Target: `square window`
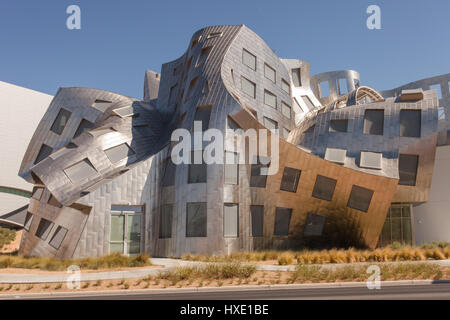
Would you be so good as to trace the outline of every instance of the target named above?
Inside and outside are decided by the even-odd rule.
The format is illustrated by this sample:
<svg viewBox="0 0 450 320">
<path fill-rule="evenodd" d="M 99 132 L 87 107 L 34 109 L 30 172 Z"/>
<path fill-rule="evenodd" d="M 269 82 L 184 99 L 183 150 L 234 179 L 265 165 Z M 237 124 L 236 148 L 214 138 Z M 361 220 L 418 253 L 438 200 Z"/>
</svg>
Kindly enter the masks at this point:
<svg viewBox="0 0 450 320">
<path fill-rule="evenodd" d="M 37 156 L 35 162 L 34 160 L 34 164 L 37 164 L 46 158 L 53 152 L 53 148 L 52 148 L 45 144 L 43 144 Z"/>
<path fill-rule="evenodd" d="M 260 205 L 251 205 L 250 208 L 251 215 L 251 219 L 252 237 L 262 237 L 263 235 L 264 210 L 264 206 Z"/>
<path fill-rule="evenodd" d="M 76 183 L 93 175 L 97 173 L 96 169 L 94 167 L 90 161 L 86 158 L 81 161 L 65 169 L 64 170 L 64 171 L 69 178 L 73 183 Z"/>
<path fill-rule="evenodd" d="M 350 209 L 351 208 L 365 212 L 367 212 L 369 208 L 373 194 L 373 191 L 359 186 L 353 185 L 349 200 L 347 205 Z"/>
<path fill-rule="evenodd" d="M 229 152 L 225 151 L 225 158 L 226 156 L 224 167 L 224 183 L 227 184 L 234 185 L 238 185 L 239 183 L 239 156 L 237 153 Z"/>
<path fill-rule="evenodd" d="M 255 187 L 266 188 L 267 176 L 266 174 L 262 174 L 261 170 L 268 170 L 266 169 L 270 167 L 270 158 L 264 157 L 258 157 L 257 163 L 256 164 L 252 164 L 251 168 L 251 172 L 250 187 Z"/>
<path fill-rule="evenodd" d="M 160 221 L 159 238 L 162 239 L 167 238 L 171 238 L 172 234 L 172 227 L 173 211 L 173 207 L 175 207 L 171 204 L 165 204 L 161 206 L 160 217 Z"/>
<path fill-rule="evenodd" d="M 311 213 L 308 213 L 306 222 L 304 227 L 303 234 L 305 236 L 321 236 L 323 232 L 323 229 L 325 224 L 326 218 L 323 216 Z"/>
<path fill-rule="evenodd" d="M 384 123 L 384 110 L 367 109 L 365 110 L 364 119 L 364 125 L 363 132 L 364 134 L 379 135 L 383 135 Z"/>
<path fill-rule="evenodd" d="M 35 232 L 36 237 L 37 237 L 44 241 L 46 240 L 54 224 L 54 223 L 43 218 L 41 218 L 36 233 Z"/>
<path fill-rule="evenodd" d="M 284 170 L 280 188 L 280 190 L 296 193 L 301 173 L 301 170 L 296 169 L 287 167 L 285 167 Z"/>
<path fill-rule="evenodd" d="M 275 69 L 274 69 L 267 64 L 265 62 L 264 67 L 264 76 L 268 79 L 272 81 L 274 83 L 276 83 L 276 73 Z"/>
<path fill-rule="evenodd" d="M 87 131 L 93 127 L 94 125 L 95 124 L 85 119 L 82 119 L 76 132 L 75 133 L 74 138 L 76 138 L 86 131 Z"/>
<path fill-rule="evenodd" d="M 253 98 L 257 97 L 256 96 L 256 84 L 249 80 L 244 77 L 241 76 L 241 87 L 242 91 Z"/>
<path fill-rule="evenodd" d="M 223 227 L 224 233 L 224 237 L 231 237 L 235 238 L 238 237 L 239 231 L 239 209 L 238 204 L 225 203 L 224 206 L 223 218 L 224 220 Z"/>
<path fill-rule="evenodd" d="M 186 237 L 207 237 L 207 204 L 204 202 L 200 203 L 187 203 L 186 226 Z"/>
<path fill-rule="evenodd" d="M 66 228 L 59 226 L 58 226 L 49 243 L 49 245 L 53 247 L 54 249 L 58 250 L 63 242 L 68 231 Z"/>
<path fill-rule="evenodd" d="M 55 120 L 52 125 L 50 130 L 55 133 L 59 135 L 61 135 L 71 115 L 71 112 L 63 108 L 61 108 Z"/>
<path fill-rule="evenodd" d="M 287 104 L 284 102 L 281 103 L 282 107 L 282 114 L 289 119 L 291 118 L 291 107 Z"/>
<path fill-rule="evenodd" d="M 337 181 L 334 179 L 319 175 L 317 175 L 317 176 L 314 188 L 312 195 L 313 197 L 324 200 L 331 201 L 333 196 L 334 191 Z"/>
<path fill-rule="evenodd" d="M 276 208 L 275 218 L 274 235 L 275 236 L 288 236 L 289 234 L 289 229 L 292 211 L 292 209 L 288 208 Z"/>
<path fill-rule="evenodd" d="M 284 91 L 289 94 L 290 94 L 290 84 L 286 81 L 283 79 L 282 80 L 281 87 L 283 91 Z"/>
<path fill-rule="evenodd" d="M 348 131 L 348 120 L 346 119 L 342 119 L 344 120 L 330 120 L 329 131 L 330 132 L 342 132 L 344 133 Z"/>
<path fill-rule="evenodd" d="M 372 152 L 368 152 L 362 151 L 361 154 L 360 163 L 360 167 L 365 168 L 382 170 L 382 153 Z"/>
<path fill-rule="evenodd" d="M 416 182 L 418 166 L 419 156 L 417 155 L 403 154 L 399 154 L 399 185 L 411 186 L 415 186 Z"/>
<path fill-rule="evenodd" d="M 265 104 L 272 107 L 276 109 L 277 105 L 277 99 L 275 95 L 270 92 L 266 90 L 264 90 L 264 104 Z"/>
<path fill-rule="evenodd" d="M 197 151 L 192 151 L 191 156 L 191 164 L 189 164 L 188 175 L 188 182 L 189 184 L 194 183 L 206 183 L 207 181 L 207 166 L 203 158 L 203 150 L 195 150 Z M 201 163 L 195 163 L 195 155 L 197 155 L 197 159 L 201 158 Z"/>
<path fill-rule="evenodd" d="M 129 147 L 127 143 L 124 143 L 117 146 L 107 149 L 104 151 L 107 156 L 111 162 L 112 163 L 114 164 L 135 154 L 135 152 Z"/>
<path fill-rule="evenodd" d="M 112 102 L 110 101 L 103 100 L 99 99 L 96 99 L 92 106 L 94 108 L 102 112 L 104 112 L 111 106 Z"/>
<path fill-rule="evenodd" d="M 295 68 L 297 69 L 292 69 L 291 72 L 294 86 L 299 87 L 302 85 L 301 82 L 301 73 L 300 68 Z"/>
<path fill-rule="evenodd" d="M 400 136 L 405 137 L 421 137 L 421 110 L 400 110 Z"/>
<path fill-rule="evenodd" d="M 278 123 L 270 118 L 265 117 L 263 118 L 264 126 L 267 128 L 273 132 L 274 132 L 275 129 L 278 129 Z"/>
<path fill-rule="evenodd" d="M 255 71 L 256 71 L 256 56 L 251 53 L 245 49 L 243 49 L 242 59 L 242 63 L 250 68 Z"/>
</svg>

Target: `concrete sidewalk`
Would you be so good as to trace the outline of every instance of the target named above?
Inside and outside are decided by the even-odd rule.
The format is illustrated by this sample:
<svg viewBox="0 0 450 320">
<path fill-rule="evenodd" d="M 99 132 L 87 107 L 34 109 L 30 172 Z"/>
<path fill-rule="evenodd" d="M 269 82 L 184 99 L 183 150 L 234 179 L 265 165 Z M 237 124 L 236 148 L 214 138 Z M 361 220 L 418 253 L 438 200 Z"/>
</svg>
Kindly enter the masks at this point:
<svg viewBox="0 0 450 320">
<path fill-rule="evenodd" d="M 111 280 L 137 278 L 145 277 L 150 275 L 154 276 L 160 273 L 179 266 L 197 266 L 206 265 L 206 262 L 186 261 L 187 260 L 164 258 L 151 258 L 151 263 L 155 266 L 160 266 L 160 268 L 141 268 L 133 270 L 98 272 L 80 273 L 81 281 Z M 57 283 L 66 282 L 72 273 L 60 273 L 54 274 L 50 273 L 42 274 L 25 274 L 0 274 L 0 283 L 17 284 L 52 283 Z M 334 269 L 349 266 L 367 266 L 375 264 L 386 264 L 409 263 L 407 262 L 384 262 L 382 263 L 358 263 L 311 265 L 307 266 L 317 266 L 326 269 Z M 257 270 L 266 271 L 295 271 L 296 265 L 281 266 L 279 265 L 257 265 Z M 443 266 L 450 266 L 450 259 L 445 260 L 414 261 L 417 263 L 434 263 Z"/>
</svg>

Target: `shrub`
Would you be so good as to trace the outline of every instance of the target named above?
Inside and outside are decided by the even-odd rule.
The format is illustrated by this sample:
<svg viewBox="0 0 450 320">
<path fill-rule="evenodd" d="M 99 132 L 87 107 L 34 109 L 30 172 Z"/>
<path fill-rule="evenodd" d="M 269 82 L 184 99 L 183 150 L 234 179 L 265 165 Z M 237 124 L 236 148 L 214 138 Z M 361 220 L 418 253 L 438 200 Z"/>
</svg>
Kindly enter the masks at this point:
<svg viewBox="0 0 450 320">
<path fill-rule="evenodd" d="M 13 229 L 6 228 L 2 227 L 0 227 L 0 249 L 4 248 L 2 247 L 9 244 L 15 240 L 16 235 L 16 231 Z"/>
<path fill-rule="evenodd" d="M 284 254 L 278 257 L 278 264 L 281 265 L 289 265 L 293 263 L 293 258 L 291 254 Z"/>
</svg>

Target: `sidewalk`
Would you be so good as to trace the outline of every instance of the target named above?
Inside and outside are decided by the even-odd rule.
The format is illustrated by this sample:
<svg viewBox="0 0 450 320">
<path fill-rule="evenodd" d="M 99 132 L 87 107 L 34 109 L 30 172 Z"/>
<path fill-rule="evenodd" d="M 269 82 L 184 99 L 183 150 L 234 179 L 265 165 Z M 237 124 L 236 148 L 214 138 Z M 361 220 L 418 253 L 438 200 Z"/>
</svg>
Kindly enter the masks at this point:
<svg viewBox="0 0 450 320">
<path fill-rule="evenodd" d="M 115 271 L 103 272 L 93 272 L 85 273 L 81 272 L 80 277 L 82 281 L 111 280 L 135 278 L 142 278 L 151 275 L 157 275 L 172 268 L 179 266 L 187 266 L 204 265 L 208 263 L 202 262 L 188 261 L 179 259 L 161 258 L 151 258 L 151 263 L 156 266 L 162 266 L 162 268 L 141 268 L 134 270 Z M 17 284 L 53 283 L 57 283 L 66 282 L 70 273 L 46 274 L 10 274 L 0 273 L 0 283 Z M 402 262 L 385 262 L 381 263 L 358 263 L 311 265 L 307 266 L 317 266 L 321 268 L 339 268 L 347 266 L 361 266 L 375 264 L 394 264 Z M 257 265 L 257 270 L 266 271 L 295 271 L 296 265 L 281 266 L 279 265 Z M 450 259 L 445 260 L 411 261 L 417 263 L 434 263 L 443 266 L 450 266 Z"/>
</svg>

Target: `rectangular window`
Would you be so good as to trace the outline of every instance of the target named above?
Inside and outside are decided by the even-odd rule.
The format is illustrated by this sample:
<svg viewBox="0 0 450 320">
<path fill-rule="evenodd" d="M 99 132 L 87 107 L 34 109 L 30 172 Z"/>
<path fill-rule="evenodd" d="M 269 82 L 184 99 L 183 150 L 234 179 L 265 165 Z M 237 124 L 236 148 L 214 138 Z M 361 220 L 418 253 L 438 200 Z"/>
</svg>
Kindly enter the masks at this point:
<svg viewBox="0 0 450 320">
<path fill-rule="evenodd" d="M 257 97 L 256 96 L 256 84 L 249 80 L 244 77 L 241 76 L 241 87 L 242 91 L 253 98 Z"/>
<path fill-rule="evenodd" d="M 200 203 L 187 203 L 186 226 L 186 237 L 207 237 L 207 204 L 204 202 Z"/>
<path fill-rule="evenodd" d="M 416 185 L 416 182 L 418 166 L 419 156 L 417 155 L 403 154 L 399 154 L 399 185 L 414 186 Z"/>
<path fill-rule="evenodd" d="M 323 216 L 311 213 L 308 213 L 306 222 L 304 227 L 303 234 L 305 236 L 321 236 L 323 232 L 323 230 L 325 223 L 326 218 Z"/>
<path fill-rule="evenodd" d="M 314 105 L 311 100 L 308 96 L 302 96 L 303 101 L 304 101 L 307 106 L 309 110 L 311 110 L 315 108 Z"/>
<path fill-rule="evenodd" d="M 273 132 L 274 132 L 275 129 L 278 129 L 278 123 L 270 118 L 264 117 L 263 120 L 264 126 Z"/>
<path fill-rule="evenodd" d="M 197 151 L 192 151 L 191 156 L 191 164 L 189 164 L 188 175 L 188 183 L 206 183 L 207 181 L 207 166 L 203 158 L 203 150 L 195 150 Z M 195 160 L 197 155 L 197 159 L 201 159 L 201 162 L 197 164 Z"/>
<path fill-rule="evenodd" d="M 298 102 L 296 98 L 293 98 L 294 106 L 295 107 L 297 107 L 293 109 L 295 110 L 296 109 L 301 112 L 305 112 L 304 110 Z"/>
<path fill-rule="evenodd" d="M 124 107 L 115 109 L 114 108 L 113 113 L 123 118 L 135 116 L 135 117 L 139 115 L 135 110 L 136 109 L 132 106 L 127 106 L 129 107 Z"/>
<path fill-rule="evenodd" d="M 49 245 L 53 247 L 54 249 L 58 250 L 63 242 L 68 231 L 66 228 L 59 226 L 58 226 L 49 243 Z"/>
<path fill-rule="evenodd" d="M 326 148 L 325 156 L 325 160 L 331 161 L 336 163 L 343 164 L 345 163 L 346 155 L 347 151 L 346 149 L 332 148 Z"/>
<path fill-rule="evenodd" d="M 87 131 L 93 127 L 94 125 L 95 124 L 85 119 L 82 119 L 78 128 L 74 136 L 74 138 L 76 138 L 86 131 Z"/>
<path fill-rule="evenodd" d="M 231 237 L 235 238 L 238 237 L 239 231 L 239 208 L 238 204 L 234 204 L 226 203 L 224 206 L 223 218 L 224 218 L 223 226 L 224 232 L 224 237 Z"/>
<path fill-rule="evenodd" d="M 359 186 L 353 185 L 351 193 L 348 202 L 347 207 L 351 208 L 365 212 L 367 212 L 369 208 L 373 194 L 373 191 Z"/>
<path fill-rule="evenodd" d="M 221 37 L 223 33 L 221 32 L 213 32 L 209 34 L 207 38 L 208 39 L 219 37 Z"/>
<path fill-rule="evenodd" d="M 344 120 L 330 120 L 329 131 L 330 132 L 342 132 L 344 133 L 348 131 L 348 120 L 346 119 L 342 119 Z"/>
<path fill-rule="evenodd" d="M 65 169 L 64 170 L 64 171 L 71 181 L 75 183 L 87 178 L 97 173 L 96 169 L 94 167 L 90 161 L 86 158 L 81 161 Z"/>
<path fill-rule="evenodd" d="M 442 99 L 442 93 L 441 86 L 440 84 L 430 85 L 430 90 L 436 90 L 438 95 L 438 98 L 439 100 Z"/>
<path fill-rule="evenodd" d="M 324 200 L 331 201 L 333 196 L 334 191 L 337 181 L 334 179 L 319 175 L 317 175 L 317 176 L 314 188 L 312 195 L 313 197 Z"/>
<path fill-rule="evenodd" d="M 291 119 L 291 107 L 287 104 L 283 102 L 281 103 L 282 109 L 282 114 L 289 119 Z"/>
<path fill-rule="evenodd" d="M 50 130 L 55 133 L 59 135 L 61 135 L 71 115 L 71 112 L 63 108 L 61 108 L 55 120 L 52 125 Z"/>
<path fill-rule="evenodd" d="M 229 152 L 226 151 L 225 154 L 226 160 L 225 158 L 224 171 L 224 183 L 226 184 L 237 185 L 239 184 L 239 156 L 237 153 Z"/>
<path fill-rule="evenodd" d="M 292 69 L 291 72 L 294 86 L 299 87 L 302 85 L 301 82 L 301 75 L 300 68 L 295 68 L 297 69 Z"/>
<path fill-rule="evenodd" d="M 346 78 L 341 78 L 337 80 L 337 84 L 338 92 L 339 95 L 343 95 L 347 93 L 348 91 L 347 87 L 347 83 Z"/>
<path fill-rule="evenodd" d="M 379 135 L 383 135 L 384 129 L 384 110 L 367 109 L 365 110 L 364 119 L 364 125 L 363 132 L 364 134 Z"/>
<path fill-rule="evenodd" d="M 252 164 L 251 168 L 251 172 L 250 187 L 256 187 L 265 188 L 266 186 L 267 178 L 267 174 L 263 173 L 267 173 L 267 169 L 270 165 L 270 158 L 264 157 L 258 157 L 257 163 L 256 164 Z M 260 172 L 263 171 L 265 172 Z"/>
<path fill-rule="evenodd" d="M 102 113 L 104 112 L 111 106 L 112 102 L 110 101 L 103 100 L 99 99 L 96 99 L 92 106 L 94 108 L 102 112 Z"/>
<path fill-rule="evenodd" d="M 360 163 L 360 167 L 372 169 L 376 169 L 381 170 L 382 168 L 382 153 L 361 151 Z"/>
<path fill-rule="evenodd" d="M 173 211 L 173 207 L 175 207 L 171 204 L 165 204 L 161 206 L 160 217 L 160 223 L 159 238 L 162 239 L 167 238 L 171 238 L 172 234 L 172 227 Z"/>
<path fill-rule="evenodd" d="M 39 238 L 44 241 L 46 240 L 53 227 L 54 223 L 43 218 L 41 218 L 35 235 Z"/>
<path fill-rule="evenodd" d="M 162 183 L 161 185 L 164 187 L 169 186 L 173 186 L 175 182 L 175 179 L 176 167 L 171 158 L 169 158 L 165 160 L 164 167 L 164 172 L 163 176 Z"/>
<path fill-rule="evenodd" d="M 248 51 L 245 49 L 243 49 L 242 59 L 242 63 L 250 68 L 255 71 L 256 71 L 256 56 L 252 54 Z"/>
<path fill-rule="evenodd" d="M 280 190 L 296 193 L 301 173 L 301 170 L 296 169 L 287 167 L 285 167 L 284 170 L 280 188 Z"/>
<path fill-rule="evenodd" d="M 288 236 L 289 234 L 289 229 L 292 211 L 292 209 L 288 208 L 276 208 L 275 218 L 274 235 L 275 236 Z"/>
<path fill-rule="evenodd" d="M 286 81 L 283 79 L 282 78 L 281 85 L 282 90 L 289 94 L 290 94 L 290 84 Z"/>
<path fill-rule="evenodd" d="M 276 83 L 276 73 L 275 69 L 274 69 L 267 64 L 264 64 L 264 76 L 268 79 L 272 81 L 274 83 Z"/>
<path fill-rule="evenodd" d="M 264 90 L 264 104 L 265 104 L 272 107 L 276 109 L 277 105 L 277 99 L 275 95 L 270 92 L 266 90 Z"/>
<path fill-rule="evenodd" d="M 400 110 L 400 136 L 405 137 L 421 137 L 421 110 Z"/>
<path fill-rule="evenodd" d="M 252 237 L 262 237 L 263 235 L 264 215 L 264 206 L 260 205 L 251 205 L 250 208 L 251 215 L 251 219 Z"/>
<path fill-rule="evenodd" d="M 129 147 L 127 143 L 124 143 L 117 146 L 107 149 L 104 151 L 107 156 L 111 162 L 112 163 L 114 164 L 118 162 L 135 154 L 135 152 Z"/>
<path fill-rule="evenodd" d="M 207 105 L 203 106 L 198 106 L 196 109 L 195 115 L 194 117 L 194 121 L 200 121 L 202 124 L 202 131 L 205 131 L 209 129 L 209 125 L 211 113 L 212 105 Z"/>
<path fill-rule="evenodd" d="M 37 156 L 35 162 L 34 160 L 34 164 L 37 164 L 46 158 L 53 152 L 53 148 L 52 148 L 45 144 L 43 144 Z"/>
<path fill-rule="evenodd" d="M 330 94 L 329 89 L 329 85 L 328 81 L 324 81 L 319 83 L 320 95 L 321 98 L 325 98 L 329 96 Z"/>
</svg>

